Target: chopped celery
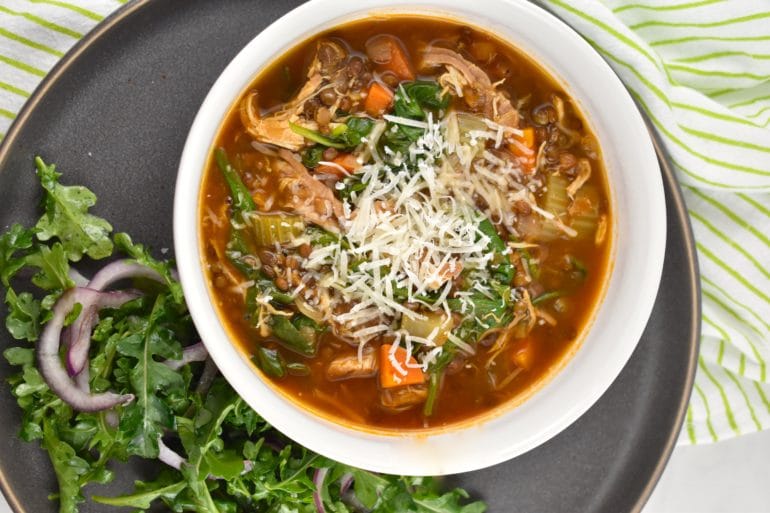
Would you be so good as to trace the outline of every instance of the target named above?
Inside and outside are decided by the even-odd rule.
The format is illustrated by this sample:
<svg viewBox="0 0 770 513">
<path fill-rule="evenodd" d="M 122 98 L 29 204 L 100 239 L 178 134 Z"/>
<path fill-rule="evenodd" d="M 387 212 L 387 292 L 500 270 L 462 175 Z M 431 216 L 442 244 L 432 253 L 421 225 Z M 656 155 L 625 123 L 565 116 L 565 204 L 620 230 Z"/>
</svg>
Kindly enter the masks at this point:
<svg viewBox="0 0 770 513">
<path fill-rule="evenodd" d="M 408 332 L 410 335 L 432 340 L 437 345 L 442 345 L 447 339 L 452 327 L 452 319 L 442 311 L 422 313 L 426 319 L 412 319 L 407 316 L 403 316 L 401 320 L 401 328 Z"/>
<path fill-rule="evenodd" d="M 475 115 L 463 112 L 458 112 L 456 115 L 459 134 L 461 143 L 465 144 L 469 142 L 471 138 L 469 134 L 470 131 L 486 131 L 488 128 L 483 119 Z"/>
<path fill-rule="evenodd" d="M 582 238 L 593 237 L 597 229 L 599 217 L 599 207 L 600 197 L 596 187 L 589 185 L 584 185 L 576 194 L 571 207 L 572 218 L 570 226 L 577 232 L 577 237 Z"/>
<path fill-rule="evenodd" d="M 547 177 L 546 184 L 547 189 L 543 201 L 543 208 L 557 216 L 562 216 L 567 213 L 570 201 L 568 196 L 567 189 L 569 182 L 565 176 L 555 174 L 551 174 Z"/>
<path fill-rule="evenodd" d="M 273 247 L 276 243 L 280 244 L 288 242 L 303 232 L 304 228 L 304 224 L 302 220 L 299 216 L 280 214 L 255 214 L 248 216 L 248 221 L 252 228 L 253 240 L 257 247 Z"/>
</svg>

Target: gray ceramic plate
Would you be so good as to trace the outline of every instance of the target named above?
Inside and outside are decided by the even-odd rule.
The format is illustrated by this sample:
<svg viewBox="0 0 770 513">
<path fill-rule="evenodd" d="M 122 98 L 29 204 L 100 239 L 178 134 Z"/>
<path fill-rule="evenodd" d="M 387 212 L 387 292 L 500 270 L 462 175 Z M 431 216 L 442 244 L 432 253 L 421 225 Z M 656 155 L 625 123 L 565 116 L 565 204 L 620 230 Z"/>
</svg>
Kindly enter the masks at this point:
<svg viewBox="0 0 770 513">
<path fill-rule="evenodd" d="M 129 4 L 98 27 L 61 61 L 33 96 L 0 148 L 0 229 L 14 222 L 33 223 L 39 198 L 31 161 L 37 153 L 60 167 L 66 183 L 85 184 L 98 194 L 97 213 L 157 250 L 172 247 L 172 202 L 177 164 L 187 132 L 202 99 L 222 69 L 245 43 L 297 2 L 270 2 L 263 0 L 189 1 L 149 0 Z M 661 287 L 653 314 L 641 342 L 623 372 L 598 403 L 569 428 L 549 442 L 513 460 L 489 469 L 449 478 L 452 485 L 461 485 L 489 503 L 491 512 L 604 512 L 639 511 L 654 487 L 671 452 L 682 423 L 693 380 L 698 344 L 699 295 L 692 237 L 680 192 L 669 166 L 661 158 L 668 210 L 668 243 Z M 55 479 L 43 451 L 18 439 L 19 412 L 6 386 L 0 390 L 0 485 L 16 513 L 44 513 L 58 510 L 46 496 L 55 490 Z M 119 480 L 101 493 L 127 489 L 131 480 L 154 471 L 135 462 L 119 472 Z M 82 512 L 105 511 L 104 507 L 87 504 Z M 0 337 L 0 350 L 12 343 L 4 332 Z M 0 378 L 11 372 L 3 359 L 0 365 Z"/>
</svg>

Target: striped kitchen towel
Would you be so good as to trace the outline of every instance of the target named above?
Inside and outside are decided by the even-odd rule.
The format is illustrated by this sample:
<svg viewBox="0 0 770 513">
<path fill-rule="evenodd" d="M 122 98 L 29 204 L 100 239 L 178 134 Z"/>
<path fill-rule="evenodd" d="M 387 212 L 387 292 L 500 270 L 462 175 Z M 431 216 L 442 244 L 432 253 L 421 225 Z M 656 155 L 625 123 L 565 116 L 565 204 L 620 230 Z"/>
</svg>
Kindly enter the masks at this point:
<svg viewBox="0 0 770 513">
<path fill-rule="evenodd" d="M 668 150 L 682 184 L 693 225 L 700 260 L 703 295 L 703 338 L 696 385 L 680 440 L 683 444 L 711 442 L 770 427 L 770 392 L 766 362 L 770 360 L 770 196 L 770 4 L 766 0 L 538 0 L 582 34 L 610 64 L 651 119 Z M 116 0 L 0 0 L 0 138 L 6 133 L 14 117 L 46 72 L 80 37 L 123 2 Z"/>
<path fill-rule="evenodd" d="M 770 203 L 770 20 L 770 2 L 758 0 L 603 0 L 543 0 L 543 4 L 578 31 L 608 62 L 649 117 L 667 149 L 682 185 L 696 240 L 700 266 L 703 304 L 702 341 L 695 387 L 679 443 L 713 442 L 770 427 L 770 392 L 766 362 L 770 361 Z"/>
</svg>

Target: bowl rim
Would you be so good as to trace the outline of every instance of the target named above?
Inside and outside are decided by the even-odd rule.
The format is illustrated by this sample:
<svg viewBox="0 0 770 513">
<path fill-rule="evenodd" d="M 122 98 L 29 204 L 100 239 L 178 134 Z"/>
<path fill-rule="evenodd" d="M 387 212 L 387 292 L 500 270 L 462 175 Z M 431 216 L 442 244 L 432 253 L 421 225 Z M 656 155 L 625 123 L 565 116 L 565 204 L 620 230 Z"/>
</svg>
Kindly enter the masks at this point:
<svg viewBox="0 0 770 513">
<path fill-rule="evenodd" d="M 474 470 L 498 463 L 534 448 L 566 428 L 595 403 L 615 379 L 636 346 L 652 310 L 662 271 L 666 231 L 666 214 L 662 182 L 655 153 L 640 114 L 616 75 L 591 47 L 568 26 L 538 6 L 522 0 L 478 0 L 471 5 L 462 0 L 424 0 L 415 5 L 402 0 L 362 0 L 354 4 L 343 0 L 313 0 L 287 13 L 255 37 L 234 58 L 213 85 L 194 120 L 180 162 L 174 205 L 174 241 L 181 281 L 193 320 L 215 363 L 238 393 L 272 425 L 312 450 L 351 465 L 375 471 L 411 475 L 439 475 Z M 637 136 L 637 160 L 628 167 L 633 170 L 620 173 L 618 163 L 611 168 L 607 152 L 603 151 L 608 177 L 615 229 L 604 293 L 584 331 L 584 339 L 569 356 L 563 357 L 558 369 L 521 404 L 491 416 L 482 415 L 479 423 L 460 423 L 425 435 L 413 430 L 404 434 L 373 432 L 341 425 L 302 410 L 301 405 L 280 395 L 256 373 L 236 345 L 231 343 L 213 305 L 201 265 L 198 220 L 198 195 L 206 161 L 220 126 L 235 100 L 262 69 L 290 48 L 325 29 L 368 16 L 395 13 L 459 19 L 503 39 L 526 54 L 564 87 L 572 99 L 576 100 L 598 138 L 616 141 L 602 130 L 606 115 L 580 101 L 584 99 L 561 74 L 564 69 L 551 66 L 552 57 L 537 52 L 538 37 L 526 32 L 532 40 L 517 39 L 508 23 L 523 31 L 522 22 L 530 25 L 527 30 L 543 30 L 567 45 L 573 57 L 590 67 L 593 81 L 605 88 L 603 99 L 622 114 L 625 135 Z M 613 286 L 621 289 L 620 297 L 634 298 L 633 309 L 621 323 L 605 323 L 624 343 L 610 349 L 602 368 L 585 383 L 563 374 L 585 353 Z M 623 222 L 643 233 L 632 233 L 646 245 L 644 257 L 630 255 L 619 269 L 615 262 Z M 640 216 L 639 203 L 650 206 L 641 219 L 618 216 L 618 206 L 628 201 Z M 631 292 L 628 285 L 618 285 L 619 274 L 633 271 L 641 284 Z M 547 419 L 541 411 L 536 422 L 527 419 L 527 415 L 534 416 L 546 390 L 551 390 Z M 569 393 L 570 404 L 553 398 L 558 390 L 564 391 L 576 381 L 584 387 L 577 393 Z M 617 186 L 630 179 L 645 201 Z M 500 13 L 499 9 L 512 9 L 494 21 L 486 13 Z M 519 26 L 509 18 L 515 12 Z M 606 151 L 606 140 L 599 146 Z M 594 115 L 602 120 L 598 127 Z"/>
</svg>

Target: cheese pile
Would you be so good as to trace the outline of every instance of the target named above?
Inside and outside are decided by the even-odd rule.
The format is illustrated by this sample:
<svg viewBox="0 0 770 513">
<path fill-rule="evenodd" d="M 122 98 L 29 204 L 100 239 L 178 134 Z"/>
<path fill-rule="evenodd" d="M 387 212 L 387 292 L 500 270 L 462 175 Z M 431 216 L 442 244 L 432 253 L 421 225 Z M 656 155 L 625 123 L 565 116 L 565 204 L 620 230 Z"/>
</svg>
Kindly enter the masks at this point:
<svg viewBox="0 0 770 513">
<path fill-rule="evenodd" d="M 483 292 L 490 277 L 489 267 L 494 255 L 489 246 L 490 238 L 479 230 L 479 222 L 494 215 L 512 231 L 515 220 L 510 207 L 510 193 L 523 197 L 531 191 L 520 183 L 522 179 L 517 163 L 501 159 L 484 149 L 487 139 L 500 146 L 505 128 L 492 124 L 474 132 L 461 142 L 454 117 L 450 113 L 441 123 L 434 123 L 430 115 L 426 122 L 386 115 L 392 129 L 398 124 L 422 128 L 424 133 L 409 149 L 406 155 L 395 154 L 385 146 L 382 156 L 372 150 L 373 162 L 356 171 L 365 188 L 344 202 L 345 218 L 341 220 L 343 235 L 338 242 L 315 248 L 303 266 L 316 276 L 317 285 L 333 291 L 333 303 L 348 305 L 330 319 L 339 334 L 358 344 L 360 353 L 366 342 L 387 333 L 395 339 L 394 348 L 402 343 L 411 355 L 413 343 L 435 346 L 431 338 L 415 337 L 398 328 L 398 320 L 403 316 L 418 320 L 426 317 L 411 307 L 418 303 L 423 310 L 443 311 L 450 317 L 449 299 L 454 279 L 463 271 L 472 276 L 475 289 Z M 473 316 L 473 304 L 468 302 L 469 293 L 455 293 L 455 299 L 461 303 L 461 314 Z M 441 347 L 421 353 L 420 366 L 426 368 L 440 353 Z M 473 348 L 455 336 L 449 339 L 462 350 L 472 352 Z M 483 211 L 477 209 L 475 200 L 480 197 L 489 207 Z M 376 148 L 376 140 L 369 140 L 369 148 Z"/>
</svg>

